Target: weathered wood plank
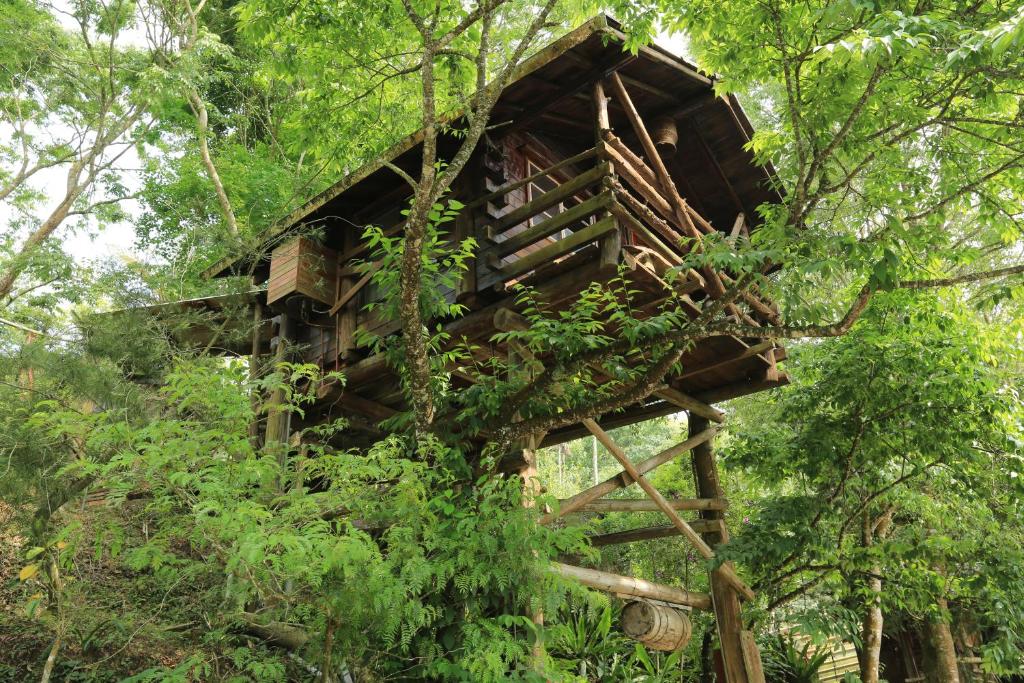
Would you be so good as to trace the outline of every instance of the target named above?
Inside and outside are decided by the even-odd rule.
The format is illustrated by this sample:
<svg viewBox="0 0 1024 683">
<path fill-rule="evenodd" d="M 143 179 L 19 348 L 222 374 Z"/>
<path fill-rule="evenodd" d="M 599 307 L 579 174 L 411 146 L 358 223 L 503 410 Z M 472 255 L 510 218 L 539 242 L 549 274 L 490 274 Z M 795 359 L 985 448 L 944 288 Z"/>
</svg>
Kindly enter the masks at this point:
<svg viewBox="0 0 1024 683">
<path fill-rule="evenodd" d="M 496 267 L 503 277 L 510 278 L 530 271 L 542 264 L 572 251 L 582 245 L 597 239 L 617 228 L 617 224 L 614 218 L 609 217 L 601 220 L 578 231 L 569 236 L 522 257 L 511 263 Z"/>
<path fill-rule="evenodd" d="M 488 229 L 488 234 L 498 234 L 511 227 L 516 225 L 573 196 L 599 180 L 610 172 L 611 168 L 609 162 L 604 162 L 530 201 L 504 215 Z"/>
<path fill-rule="evenodd" d="M 533 243 L 545 238 L 566 227 L 609 206 L 612 200 L 612 195 L 610 191 L 605 191 L 551 217 L 536 225 L 501 242 L 496 243 L 490 252 L 503 257 L 515 252 Z"/>
<path fill-rule="evenodd" d="M 466 208 L 476 208 L 496 199 L 510 192 L 525 186 L 534 181 L 560 170 L 574 165 L 591 158 L 601 156 L 602 148 L 597 146 L 561 161 L 543 170 L 522 179 L 507 183 L 497 188 L 491 192 L 473 200 L 466 204 Z"/>
</svg>

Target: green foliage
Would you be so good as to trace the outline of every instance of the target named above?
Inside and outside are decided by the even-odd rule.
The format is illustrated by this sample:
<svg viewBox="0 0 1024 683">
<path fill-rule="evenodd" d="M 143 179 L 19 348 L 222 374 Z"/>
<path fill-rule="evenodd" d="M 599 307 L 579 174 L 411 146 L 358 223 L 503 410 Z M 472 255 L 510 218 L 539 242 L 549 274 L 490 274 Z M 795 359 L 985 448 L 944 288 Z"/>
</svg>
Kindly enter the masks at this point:
<svg viewBox="0 0 1024 683">
<path fill-rule="evenodd" d="M 817 683 L 820 679 L 818 673 L 830 657 L 830 651 L 826 648 L 815 652 L 811 640 L 806 640 L 801 644 L 790 635 L 775 635 L 762 644 L 762 657 L 766 678 L 781 683 Z"/>
<path fill-rule="evenodd" d="M 880 572 L 886 579 L 881 597 L 883 610 L 919 616 L 936 613 L 936 600 L 947 597 L 959 613 L 981 620 L 978 627 L 998 629 L 1000 636 L 986 642 L 986 663 L 994 672 L 1018 669 L 1021 623 L 1015 611 L 994 607 L 1020 601 L 1016 571 L 1022 518 L 1016 501 L 1021 492 L 1020 451 L 1021 402 L 1014 387 L 1019 380 L 1019 349 L 1003 336 L 1014 328 L 985 330 L 973 313 L 946 299 L 918 297 L 908 313 L 901 293 L 878 302 L 866 321 L 847 336 L 827 344 L 799 349 L 794 368 L 798 386 L 777 396 L 770 413 L 750 422 L 741 419 L 727 454 L 730 467 L 742 467 L 772 494 L 755 503 L 751 521 L 729 546 L 730 556 L 758 570 L 774 604 L 790 606 L 790 618 L 813 636 L 855 638 L 859 618 L 842 607 L 853 608 L 858 616 L 873 594 L 865 584 L 865 576 Z M 890 532 L 865 541 L 863 525 L 876 526 L 885 515 L 893 519 Z"/>
</svg>

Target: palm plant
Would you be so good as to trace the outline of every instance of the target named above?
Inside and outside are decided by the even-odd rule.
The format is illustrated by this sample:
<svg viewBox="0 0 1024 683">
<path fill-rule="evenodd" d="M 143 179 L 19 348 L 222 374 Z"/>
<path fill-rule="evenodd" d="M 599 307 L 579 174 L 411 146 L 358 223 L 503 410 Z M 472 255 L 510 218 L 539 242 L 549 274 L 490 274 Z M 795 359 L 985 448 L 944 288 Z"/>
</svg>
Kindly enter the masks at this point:
<svg viewBox="0 0 1024 683">
<path fill-rule="evenodd" d="M 830 656 L 828 649 L 812 652 L 812 644 L 809 640 L 800 645 L 792 635 L 779 635 L 770 637 L 762 651 L 763 663 L 767 679 L 781 683 L 820 683 L 819 672 Z"/>
<path fill-rule="evenodd" d="M 621 681 L 621 673 L 632 642 L 611 628 L 617 617 L 618 610 L 607 604 L 599 611 L 587 606 L 569 608 L 565 619 L 549 628 L 548 639 L 549 651 L 553 657 L 573 663 L 578 675 L 592 681 Z"/>
</svg>

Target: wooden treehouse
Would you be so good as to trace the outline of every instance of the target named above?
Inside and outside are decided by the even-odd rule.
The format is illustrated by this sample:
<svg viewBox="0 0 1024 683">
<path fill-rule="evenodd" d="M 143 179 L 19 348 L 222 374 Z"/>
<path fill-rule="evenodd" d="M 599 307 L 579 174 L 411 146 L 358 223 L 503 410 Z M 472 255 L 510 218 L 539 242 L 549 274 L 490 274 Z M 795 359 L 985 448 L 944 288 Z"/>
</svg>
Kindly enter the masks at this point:
<svg viewBox="0 0 1024 683">
<path fill-rule="evenodd" d="M 753 130 L 735 98 L 715 96 L 711 77 L 659 47 L 642 47 L 636 55 L 622 51 L 623 35 L 612 21 L 600 16 L 546 47 L 523 64 L 493 110 L 490 131 L 453 187 L 453 196 L 466 205 L 454 223 L 452 239 L 475 237 L 480 246 L 475 261 L 449 296 L 469 307 L 465 316 L 442 323 L 453 338 L 466 338 L 486 354 L 507 354 L 509 350 L 491 340 L 495 333 L 522 325 L 512 288 L 517 282 L 534 286 L 553 311 L 572 302 L 591 282 L 607 279 L 624 263 L 637 293 L 637 310 L 653 311 L 670 296 L 679 298 L 694 318 L 732 282 L 729 273 L 691 269 L 669 287 L 665 274 L 682 263 L 684 238 L 719 232 L 731 237 L 757 229 L 757 206 L 780 199 L 771 169 L 755 165 L 746 147 Z M 368 442 L 382 435 L 379 423 L 405 408 L 398 380 L 381 355 L 371 355 L 354 342 L 358 328 L 384 335 L 397 333 L 397 326 L 366 307 L 380 295 L 367 275 L 353 266 L 370 257 L 360 226 L 373 225 L 398 235 L 410 187 L 383 163 L 372 163 L 343 178 L 268 232 L 269 252 L 216 264 L 210 275 L 254 274 L 256 329 L 252 352 L 265 353 L 281 338 L 306 361 L 346 373 L 347 384 L 325 388 L 308 420 L 344 415 Z M 682 369 L 649 398 L 623 411 L 537 436 L 531 447 L 544 447 L 594 433 L 624 466 L 620 474 L 566 500 L 541 520 L 546 524 L 574 511 L 665 511 L 670 525 L 592 538 L 597 546 L 684 534 L 705 558 L 729 536 L 723 521 L 725 502 L 714 461 L 712 437 L 725 415 L 712 404 L 786 383 L 778 365 L 786 353 L 772 342 L 723 336 L 704 340 L 682 358 Z M 557 571 L 591 586 L 639 602 L 627 611 L 626 632 L 656 647 L 677 648 L 689 634 L 685 609 L 713 610 L 717 619 L 724 677 L 729 682 L 764 681 L 756 648 L 740 617 L 740 601 L 753 595 L 726 563 L 711 575 L 711 595 L 573 566 L 557 565 Z M 689 440 L 661 453 L 626 456 L 604 430 L 686 410 L 689 414 Z M 642 475 L 689 452 L 692 456 L 699 499 L 665 500 Z M 727 314 L 751 326 L 777 322 L 777 308 L 753 292 L 726 307 Z M 412 174 L 419 168 L 421 136 L 418 132 L 397 144 L 384 157 Z M 648 497 L 634 500 L 606 499 L 607 494 L 637 482 Z M 460 141 L 454 137 L 440 139 L 440 155 L 451 154 Z M 471 377 L 454 373 L 454 386 L 466 386 Z M 684 521 L 679 511 L 694 511 L 696 518 Z M 530 450 L 520 466 L 530 473 Z M 312 227 L 322 239 L 308 238 Z"/>
</svg>

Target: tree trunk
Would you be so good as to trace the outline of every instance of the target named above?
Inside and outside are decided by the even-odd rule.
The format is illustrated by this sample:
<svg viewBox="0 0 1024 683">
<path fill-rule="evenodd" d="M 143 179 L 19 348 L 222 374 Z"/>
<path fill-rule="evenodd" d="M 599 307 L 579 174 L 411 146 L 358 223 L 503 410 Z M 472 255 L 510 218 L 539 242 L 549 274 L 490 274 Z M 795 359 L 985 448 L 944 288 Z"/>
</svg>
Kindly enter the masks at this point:
<svg viewBox="0 0 1024 683">
<path fill-rule="evenodd" d="M 880 667 L 880 653 L 884 621 L 881 606 L 882 583 L 881 576 L 882 568 L 876 565 L 871 568 L 871 575 L 868 579 L 867 586 L 872 596 L 869 600 L 862 618 L 861 647 L 858 656 L 862 683 L 879 683 Z M 872 546 L 876 538 L 884 538 L 887 534 L 891 523 L 894 510 L 890 508 L 877 520 L 873 519 L 866 510 L 863 516 L 862 537 L 862 546 L 867 547 Z"/>
<path fill-rule="evenodd" d="M 41 676 L 40 683 L 49 683 L 57 658 L 58 652 L 62 643 L 62 639 L 59 635 L 55 640 L 50 650 Z"/>
<path fill-rule="evenodd" d="M 208 111 L 203 100 L 197 91 L 194 90 L 187 94 L 197 120 L 197 129 L 200 154 L 209 179 L 214 186 L 219 205 L 229 233 L 231 237 L 238 238 L 239 231 L 236 217 L 218 172 L 209 151 L 208 140 Z"/>
<path fill-rule="evenodd" d="M 880 652 L 883 624 L 883 615 L 880 605 L 880 598 L 882 586 L 881 579 L 873 577 L 868 580 L 868 586 L 873 595 L 863 617 L 861 635 L 862 647 L 858 655 L 862 683 L 879 683 Z M 873 570 L 876 574 L 879 568 L 874 567 Z"/>
<path fill-rule="evenodd" d="M 959 683 L 960 679 L 954 642 L 948 620 L 948 606 L 946 598 L 940 597 L 936 603 L 941 613 L 928 619 L 925 630 L 931 653 L 928 680 L 937 683 Z"/>
</svg>

